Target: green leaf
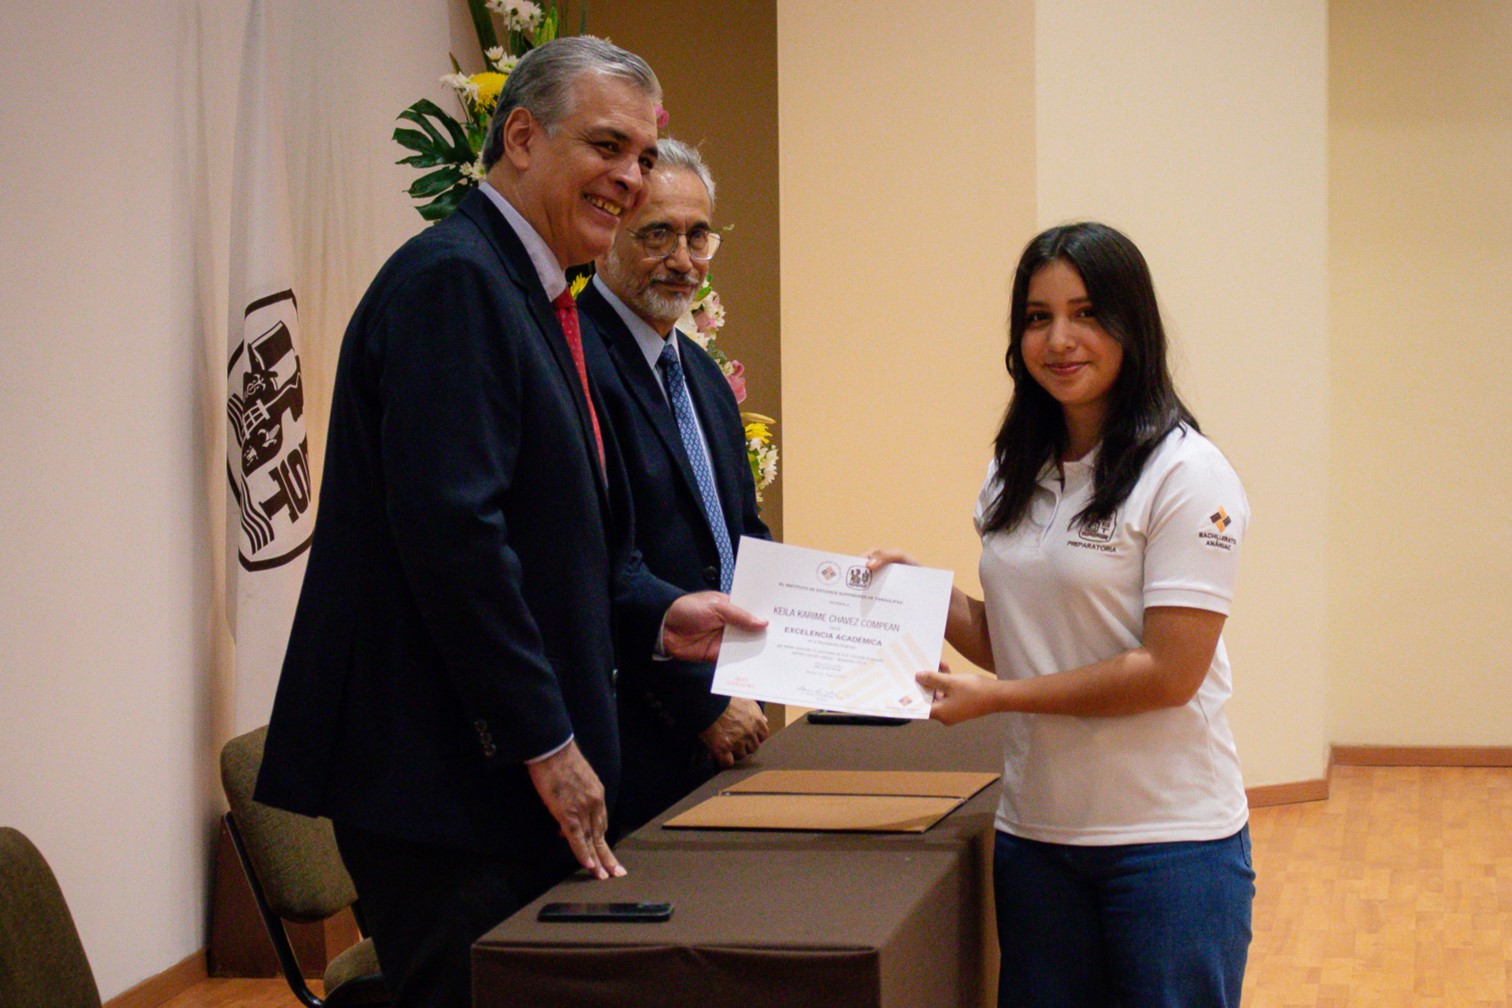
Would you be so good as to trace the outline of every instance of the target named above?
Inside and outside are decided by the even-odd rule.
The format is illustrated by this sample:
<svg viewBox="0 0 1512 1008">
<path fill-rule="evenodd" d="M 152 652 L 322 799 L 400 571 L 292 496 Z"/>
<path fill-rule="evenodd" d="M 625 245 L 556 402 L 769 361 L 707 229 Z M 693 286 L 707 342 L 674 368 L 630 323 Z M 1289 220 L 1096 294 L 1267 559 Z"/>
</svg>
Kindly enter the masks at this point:
<svg viewBox="0 0 1512 1008">
<path fill-rule="evenodd" d="M 429 119 L 423 116 L 413 116 L 409 117 L 420 126 L 438 148 L 443 148 L 447 146 L 447 141 L 440 131 Z"/>
<path fill-rule="evenodd" d="M 467 142 L 465 131 L 455 118 L 427 99 L 421 99 L 400 114 L 400 118 L 405 118 L 420 124 L 435 136 L 438 143 L 444 143 L 440 135 L 435 133 L 433 128 L 429 126 L 426 117 L 433 118 L 446 128 L 453 145 L 459 147 L 465 146 Z"/>
<path fill-rule="evenodd" d="M 434 221 L 442 219 L 452 213 L 471 187 L 471 185 L 459 185 L 442 194 L 427 204 L 417 207 L 417 210 L 423 218 L 429 221 Z"/>
<path fill-rule="evenodd" d="M 426 153 L 413 155 L 399 159 L 394 163 L 419 168 L 428 168 L 446 164 L 456 163 L 436 153 Z"/>
<path fill-rule="evenodd" d="M 422 176 L 410 185 L 407 191 L 409 195 L 417 199 L 435 196 L 444 192 L 463 179 L 463 172 L 455 166 L 445 166 Z"/>
<path fill-rule="evenodd" d="M 491 14 L 485 0 L 468 0 L 469 9 L 478 39 L 481 52 L 486 62 L 486 51 L 499 45 Z"/>
<path fill-rule="evenodd" d="M 401 117 L 416 118 L 427 115 L 445 119 L 449 115 L 433 102 L 423 98 L 418 100 L 401 113 Z"/>
<path fill-rule="evenodd" d="M 423 154 L 441 154 L 444 145 L 439 145 L 433 142 L 430 136 L 415 130 L 396 128 L 393 134 L 393 140 L 402 146 Z"/>
<path fill-rule="evenodd" d="M 544 8 L 542 24 L 535 34 L 535 42 L 539 45 L 554 40 L 558 34 L 559 20 L 555 5 L 551 5 Z"/>
<path fill-rule="evenodd" d="M 454 149 L 470 151 L 472 150 L 467 133 L 461 125 L 454 119 L 443 114 L 440 120 L 450 136 Z"/>
<path fill-rule="evenodd" d="M 398 117 L 420 125 L 436 149 L 451 152 L 453 160 L 465 161 L 470 159 L 472 149 L 465 131 L 456 120 L 427 99 L 421 99 L 400 113 Z M 430 122 L 432 118 L 446 129 L 446 137 Z M 413 149 L 420 150 L 426 149 L 405 143 Z M 397 130 L 395 140 L 399 141 Z"/>
</svg>

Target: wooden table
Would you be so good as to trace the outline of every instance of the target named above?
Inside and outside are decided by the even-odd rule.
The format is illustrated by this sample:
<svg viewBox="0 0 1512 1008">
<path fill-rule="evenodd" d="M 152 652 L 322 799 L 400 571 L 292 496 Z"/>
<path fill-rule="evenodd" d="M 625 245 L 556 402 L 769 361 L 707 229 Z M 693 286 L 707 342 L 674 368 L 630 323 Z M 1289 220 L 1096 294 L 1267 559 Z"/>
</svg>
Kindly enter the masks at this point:
<svg viewBox="0 0 1512 1008">
<path fill-rule="evenodd" d="M 931 721 L 892 727 L 818 726 L 800 721 L 775 734 L 748 763 L 724 773 L 616 846 L 629 875 L 609 882 L 570 878 L 486 934 L 473 949 L 476 1008 L 552 1005 L 567 1008 L 730 1006 L 868 1008 L 912 1006 L 976 1008 L 995 1004 L 997 956 L 991 906 L 992 825 L 999 785 L 982 791 L 943 821 L 923 834 L 760 832 L 664 829 L 661 822 L 750 774 L 763 769 L 1001 770 L 1001 727 L 991 718 L 947 729 Z M 547 901 L 671 901 L 676 909 L 670 922 L 629 924 L 539 923 L 535 912 Z"/>
</svg>

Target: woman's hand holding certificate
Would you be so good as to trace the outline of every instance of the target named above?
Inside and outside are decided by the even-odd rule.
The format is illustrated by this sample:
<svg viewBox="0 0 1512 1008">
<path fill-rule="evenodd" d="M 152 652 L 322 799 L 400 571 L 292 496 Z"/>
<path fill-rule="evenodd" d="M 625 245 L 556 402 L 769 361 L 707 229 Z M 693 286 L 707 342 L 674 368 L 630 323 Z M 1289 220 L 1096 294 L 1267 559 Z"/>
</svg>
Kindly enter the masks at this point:
<svg viewBox="0 0 1512 1008">
<path fill-rule="evenodd" d="M 712 688 L 718 694 L 853 713 L 928 718 L 932 696 L 915 682 L 916 673 L 939 666 L 952 584 L 951 572 L 894 563 L 874 572 L 865 559 L 748 538 L 741 539 L 730 595 L 732 602 L 769 623 L 763 631 L 726 628 Z"/>
</svg>

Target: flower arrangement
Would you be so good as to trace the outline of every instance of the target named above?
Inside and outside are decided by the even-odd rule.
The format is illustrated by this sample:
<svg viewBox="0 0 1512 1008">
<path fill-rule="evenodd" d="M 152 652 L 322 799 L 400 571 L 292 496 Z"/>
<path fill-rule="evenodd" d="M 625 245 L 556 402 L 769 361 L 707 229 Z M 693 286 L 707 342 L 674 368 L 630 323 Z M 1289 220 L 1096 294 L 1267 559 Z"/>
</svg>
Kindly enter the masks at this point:
<svg viewBox="0 0 1512 1008">
<path fill-rule="evenodd" d="M 450 214 L 465 194 L 482 180 L 481 152 L 491 117 L 510 71 L 526 51 L 559 36 L 564 9 L 555 4 L 542 5 L 528 0 L 467 0 L 482 54 L 484 69 L 476 74 L 464 74 L 455 56 L 451 57 L 453 72 L 440 79 L 454 90 L 461 113 L 460 120 L 427 99 L 418 100 L 398 116 L 419 128 L 396 128 L 392 139 L 414 153 L 396 162 L 426 171 L 407 190 L 410 197 L 423 202 L 415 208 L 426 221 L 436 221 Z"/>
<path fill-rule="evenodd" d="M 725 324 L 725 310 L 710 280 L 707 276 L 687 312 L 677 323 L 677 327 L 689 335 L 718 365 L 730 386 L 738 404 L 743 403 L 747 396 L 745 370 L 741 363 L 728 357 L 716 344 L 717 332 Z M 762 501 L 762 491 L 776 480 L 778 469 L 778 451 L 772 431 L 776 421 L 762 414 L 742 411 L 748 459 L 755 484 L 758 502 Z"/>
<path fill-rule="evenodd" d="M 434 222 L 449 215 L 469 190 L 483 181 L 481 152 L 495 107 L 511 71 L 526 51 L 559 37 L 566 5 L 536 3 L 531 0 L 467 0 L 483 59 L 484 70 L 464 75 L 455 56 L 451 56 L 452 73 L 439 78 L 454 91 L 461 114 L 460 120 L 425 98 L 414 103 L 397 116 L 419 128 L 397 127 L 392 139 L 412 153 L 396 162 L 425 171 L 409 188 L 407 194 L 421 203 L 415 208 L 425 220 Z M 745 366 L 730 358 L 714 343 L 719 329 L 724 325 L 724 308 L 707 278 L 679 326 L 718 363 L 739 404 L 746 399 Z M 778 476 L 778 451 L 772 431 L 776 421 L 760 413 L 741 412 L 748 456 L 759 502 L 763 492 Z M 571 269 L 569 278 L 575 298 L 588 281 L 592 267 Z M 658 130 L 666 129 L 669 116 L 659 105 L 656 111 Z M 579 34 L 586 31 L 586 1 L 580 12 Z"/>
</svg>

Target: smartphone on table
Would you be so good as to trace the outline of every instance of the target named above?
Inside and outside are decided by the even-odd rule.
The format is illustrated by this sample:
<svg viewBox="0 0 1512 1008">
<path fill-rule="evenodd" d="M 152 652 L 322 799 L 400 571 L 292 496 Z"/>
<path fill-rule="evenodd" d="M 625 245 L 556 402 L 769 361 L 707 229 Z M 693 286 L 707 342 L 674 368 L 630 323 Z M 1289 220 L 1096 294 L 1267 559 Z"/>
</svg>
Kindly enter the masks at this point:
<svg viewBox="0 0 1512 1008">
<path fill-rule="evenodd" d="M 644 922 L 664 921 L 670 919 L 673 908 L 670 902 L 612 902 L 594 903 L 556 902 L 545 904 L 538 913 L 538 920 L 545 922 Z"/>
</svg>

